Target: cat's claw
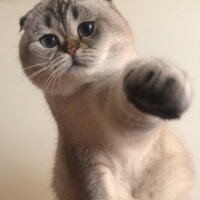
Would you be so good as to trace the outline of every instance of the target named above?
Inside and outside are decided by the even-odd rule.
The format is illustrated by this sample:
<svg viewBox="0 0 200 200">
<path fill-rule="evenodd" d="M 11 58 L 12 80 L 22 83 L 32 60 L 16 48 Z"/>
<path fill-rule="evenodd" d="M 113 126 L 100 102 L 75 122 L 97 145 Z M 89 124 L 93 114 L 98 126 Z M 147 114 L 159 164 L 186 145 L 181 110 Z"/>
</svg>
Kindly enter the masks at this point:
<svg viewBox="0 0 200 200">
<path fill-rule="evenodd" d="M 188 108 L 191 100 L 191 87 L 189 82 L 183 73 L 177 68 L 172 67 L 169 63 L 163 61 L 160 59 L 150 58 L 145 60 L 138 59 L 129 64 L 128 68 L 129 70 L 126 74 L 124 81 L 124 88 L 128 101 L 132 103 L 140 110 L 146 113 L 165 119 L 172 119 L 179 118 L 184 111 Z"/>
</svg>

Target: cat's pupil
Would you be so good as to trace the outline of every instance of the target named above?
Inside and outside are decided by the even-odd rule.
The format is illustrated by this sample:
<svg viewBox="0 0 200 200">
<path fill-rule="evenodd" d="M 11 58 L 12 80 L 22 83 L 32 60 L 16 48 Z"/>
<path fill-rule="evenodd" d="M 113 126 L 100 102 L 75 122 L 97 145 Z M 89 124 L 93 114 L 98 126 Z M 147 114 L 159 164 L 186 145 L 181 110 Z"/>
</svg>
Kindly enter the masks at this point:
<svg viewBox="0 0 200 200">
<path fill-rule="evenodd" d="M 40 40 L 41 43 L 44 47 L 48 48 L 52 48 L 58 45 L 59 45 L 59 41 L 57 37 L 58 36 L 56 36 L 52 34 L 46 34 L 48 35 L 44 35 Z"/>
<path fill-rule="evenodd" d="M 78 33 L 80 37 L 87 37 L 91 36 L 94 30 L 94 22 L 85 22 L 81 24 L 80 24 L 78 28 Z"/>
</svg>

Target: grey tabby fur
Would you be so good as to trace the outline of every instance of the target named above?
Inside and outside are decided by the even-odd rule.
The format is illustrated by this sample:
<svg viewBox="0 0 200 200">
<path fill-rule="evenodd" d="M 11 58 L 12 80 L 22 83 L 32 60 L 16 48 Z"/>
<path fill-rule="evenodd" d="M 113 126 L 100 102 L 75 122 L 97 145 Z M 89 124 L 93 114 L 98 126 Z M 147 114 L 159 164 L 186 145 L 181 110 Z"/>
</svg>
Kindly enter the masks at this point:
<svg viewBox="0 0 200 200">
<path fill-rule="evenodd" d="M 24 16 L 20 21 L 20 25 L 24 32 L 20 44 L 20 56 L 23 67 L 27 75 L 35 85 L 42 89 L 58 126 L 59 136 L 54 172 L 53 186 L 58 200 L 189 200 L 193 184 L 193 168 L 188 154 L 177 135 L 170 129 L 165 120 L 179 118 L 187 109 L 191 100 L 191 88 L 187 76 L 178 68 L 166 61 L 156 58 L 141 58 L 137 56 L 134 46 L 132 33 L 126 21 L 117 10 L 112 1 L 100 0 L 43 0 Z M 95 22 L 94 33 L 88 37 L 79 37 L 77 29 L 82 22 Z M 51 48 L 45 48 L 40 42 L 40 38 L 47 34 L 53 34 L 57 36 L 60 42 L 58 46 Z M 68 50 L 73 47 L 77 50 L 72 57 Z"/>
</svg>

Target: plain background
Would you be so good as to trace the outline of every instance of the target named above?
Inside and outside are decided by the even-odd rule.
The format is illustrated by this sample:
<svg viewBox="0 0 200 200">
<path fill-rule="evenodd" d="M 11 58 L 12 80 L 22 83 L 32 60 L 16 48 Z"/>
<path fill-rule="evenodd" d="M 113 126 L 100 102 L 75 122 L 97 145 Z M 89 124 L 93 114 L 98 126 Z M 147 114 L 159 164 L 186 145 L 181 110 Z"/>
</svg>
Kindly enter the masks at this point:
<svg viewBox="0 0 200 200">
<path fill-rule="evenodd" d="M 22 73 L 18 57 L 18 43 L 20 36 L 18 22 L 19 18 L 27 12 L 38 0 L 0 0 L 0 107 L 0 200 L 53 200 L 54 196 L 50 188 L 52 167 L 56 144 L 57 132 L 55 123 L 40 91 L 31 84 Z M 200 199 L 200 110 L 200 4 L 200 0 L 114 0 L 122 13 L 127 19 L 133 29 L 135 37 L 135 44 L 138 51 L 142 56 L 151 55 L 162 57 L 168 59 L 181 66 L 189 75 L 193 83 L 194 91 L 194 96 L 192 105 L 190 109 L 180 121 L 172 122 L 172 124 L 180 133 L 193 158 L 197 177 L 197 185 L 194 200 Z"/>
</svg>

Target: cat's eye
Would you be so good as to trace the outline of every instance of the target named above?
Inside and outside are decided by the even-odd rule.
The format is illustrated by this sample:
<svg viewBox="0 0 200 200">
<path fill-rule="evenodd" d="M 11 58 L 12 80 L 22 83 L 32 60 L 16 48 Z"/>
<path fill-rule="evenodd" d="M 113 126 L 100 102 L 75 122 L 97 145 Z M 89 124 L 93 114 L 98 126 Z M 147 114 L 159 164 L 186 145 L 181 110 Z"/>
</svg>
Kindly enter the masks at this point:
<svg viewBox="0 0 200 200">
<path fill-rule="evenodd" d="M 92 35 L 94 31 L 94 22 L 83 22 L 83 23 L 79 25 L 78 29 L 78 33 L 80 37 L 88 37 Z"/>
<path fill-rule="evenodd" d="M 59 45 L 59 41 L 58 37 L 52 34 L 49 34 L 45 35 L 40 39 L 40 43 L 46 48 L 52 48 Z"/>
</svg>

